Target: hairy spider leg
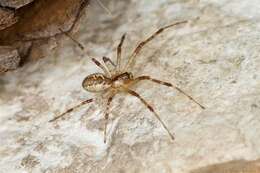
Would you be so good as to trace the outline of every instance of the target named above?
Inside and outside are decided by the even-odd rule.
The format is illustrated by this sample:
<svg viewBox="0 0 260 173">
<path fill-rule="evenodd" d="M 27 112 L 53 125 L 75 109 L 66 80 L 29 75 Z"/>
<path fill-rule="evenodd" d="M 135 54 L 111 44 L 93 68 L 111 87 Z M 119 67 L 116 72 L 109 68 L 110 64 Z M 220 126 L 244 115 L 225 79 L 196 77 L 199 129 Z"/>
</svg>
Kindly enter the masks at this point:
<svg viewBox="0 0 260 173">
<path fill-rule="evenodd" d="M 101 7 L 111 16 L 112 16 L 112 14 L 110 10 L 99 0 L 96 0 Z"/>
<path fill-rule="evenodd" d="M 109 59 L 110 63 L 111 63 L 115 66 L 114 64 L 109 58 L 105 57 L 103 57 L 103 61 L 105 65 L 103 66 L 99 61 L 94 58 L 92 58 L 92 60 L 96 65 L 102 69 L 104 73 L 110 77 L 111 77 L 111 71 L 109 67 L 108 69 L 107 62 L 106 64 L 107 59 Z M 69 34 L 68 33 L 63 31 L 59 28 L 60 31 L 62 32 L 68 37 L 75 43 L 76 43 L 83 51 L 85 47 L 75 39 Z"/>
<path fill-rule="evenodd" d="M 110 105 L 115 95 L 115 93 L 113 93 L 108 99 L 105 112 L 105 120 L 104 135 L 104 143 L 106 143 L 107 133 L 107 127 L 109 116 L 109 111 Z"/>
<path fill-rule="evenodd" d="M 174 140 L 174 136 L 173 135 L 165 124 L 161 119 L 159 115 L 156 113 L 151 105 L 147 103 L 147 101 L 142 98 L 138 93 L 130 89 L 126 88 L 124 88 L 124 91 L 128 93 L 133 96 L 137 97 L 148 109 L 152 112 L 159 121 L 164 128 L 167 132 L 172 140 Z"/>
<path fill-rule="evenodd" d="M 173 88 L 177 90 L 181 93 L 187 97 L 192 101 L 202 108 L 203 109 L 204 109 L 206 108 L 202 105 L 192 97 L 176 86 L 168 82 L 166 82 L 152 78 L 149 76 L 141 76 L 134 79 L 134 81 L 135 83 L 143 80 L 147 80 L 163 85 Z"/>
<path fill-rule="evenodd" d="M 93 102 L 94 99 L 90 99 L 83 101 L 79 104 L 69 109 L 63 113 L 58 116 L 57 116 L 49 121 L 49 122 L 53 122 L 59 119 L 69 113 L 82 106 L 89 103 Z"/>
<path fill-rule="evenodd" d="M 80 47 L 80 49 L 84 50 L 85 47 L 75 39 L 69 34 L 67 34 L 69 33 L 64 31 L 60 28 L 58 29 L 62 32 L 60 33 L 63 33 L 68 37 L 75 43 Z"/>
<path fill-rule="evenodd" d="M 135 57 L 139 54 L 141 50 L 144 46 L 145 45 L 152 40 L 158 35 L 164 31 L 164 30 L 177 25 L 186 23 L 189 21 L 180 21 L 175 23 L 174 23 L 170 25 L 163 27 L 159 29 L 153 34 L 145 40 L 139 43 L 137 47 L 136 47 L 134 51 L 129 58 L 129 59 L 126 65 L 123 70 L 125 71 L 129 71 L 128 70 L 131 66 Z"/>
<path fill-rule="evenodd" d="M 111 59 L 107 57 L 104 57 L 102 58 L 105 65 L 111 74 L 111 76 L 114 72 L 114 68 L 115 70 L 116 66 Z"/>
<path fill-rule="evenodd" d="M 116 71 L 117 73 L 120 72 L 121 68 L 121 52 L 122 46 L 124 42 L 126 34 L 123 34 L 121 38 L 120 42 L 117 48 L 117 58 Z"/>
<path fill-rule="evenodd" d="M 102 69 L 105 74 L 109 77 L 111 77 L 111 73 L 110 72 L 107 68 L 106 66 L 102 65 L 99 61 L 94 58 L 92 58 L 92 60 L 96 65 Z"/>
</svg>

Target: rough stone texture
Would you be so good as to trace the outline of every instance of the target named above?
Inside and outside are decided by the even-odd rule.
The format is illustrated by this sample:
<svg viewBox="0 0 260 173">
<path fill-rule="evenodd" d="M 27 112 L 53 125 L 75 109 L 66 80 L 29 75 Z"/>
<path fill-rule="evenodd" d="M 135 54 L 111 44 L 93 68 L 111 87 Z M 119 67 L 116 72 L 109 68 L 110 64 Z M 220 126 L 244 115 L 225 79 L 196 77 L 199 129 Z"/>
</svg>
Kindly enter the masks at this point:
<svg viewBox="0 0 260 173">
<path fill-rule="evenodd" d="M 6 46 L 0 46 L 0 73 L 4 71 L 15 69 L 17 68 L 20 62 L 20 57 L 17 50 L 14 48 Z"/>
<path fill-rule="evenodd" d="M 1 84 L 0 117 L 0 171 L 5 172 L 88 173 L 112 172 L 129 173 L 183 173 L 211 164 L 243 159 L 248 160 L 255 160 L 260 158 L 260 60 L 259 52 L 260 28 L 258 20 L 260 9 L 260 1 L 210 0 L 204 1 L 192 0 L 182 1 L 162 0 L 158 1 L 144 0 L 130 0 L 122 1 L 110 0 L 105 5 L 112 10 L 113 16 L 110 16 L 94 2 L 89 7 L 90 12 L 87 18 L 82 19 L 79 32 L 73 36 L 86 46 L 86 51 L 82 52 L 71 40 L 65 37 L 57 49 L 53 51 L 50 57 L 26 66 L 14 72 L 9 72 L 0 79 Z M 107 145 L 103 143 L 104 111 L 105 100 L 101 99 L 70 114 L 63 120 L 53 123 L 47 123 L 50 119 L 84 99 L 95 97 L 96 95 L 83 91 L 80 84 L 86 75 L 99 71 L 87 55 L 94 57 L 110 56 L 114 61 L 116 47 L 122 34 L 127 32 L 126 44 L 123 49 L 124 61 L 136 45 L 160 27 L 184 19 L 190 20 L 189 24 L 167 30 L 144 48 L 136 60 L 133 71 L 135 75 L 150 75 L 156 78 L 174 83 L 205 105 L 207 110 L 202 110 L 188 99 L 176 91 L 163 86 L 144 82 L 134 88 L 138 92 L 151 103 L 174 134 L 176 139 L 173 143 L 167 134 L 151 113 L 136 99 L 128 95 L 119 94 L 112 103 Z"/>
<path fill-rule="evenodd" d="M 0 32 L 0 44 L 13 44 L 18 41 L 23 41 L 38 40 L 51 37 L 60 33 L 59 28 L 64 31 L 68 31 L 74 24 L 78 17 L 81 11 L 87 4 L 87 0 L 58 0 L 54 1 L 50 0 L 38 0 L 16 11 L 16 15 L 19 16 L 19 21 L 10 27 Z"/>
<path fill-rule="evenodd" d="M 260 161 L 259 159 L 257 160 L 250 161 L 240 160 L 236 160 L 223 163 L 210 165 L 205 167 L 201 168 L 191 171 L 191 173 L 259 173 L 260 171 Z"/>
<path fill-rule="evenodd" d="M 4 29 L 11 26 L 12 25 L 17 22 L 18 18 L 14 15 L 14 11 L 8 9 L 2 8 L 0 6 L 0 30 Z"/>
<path fill-rule="evenodd" d="M 34 60 L 39 59 L 48 55 L 49 49 L 52 49 L 55 44 L 46 44 L 52 42 L 51 38 L 66 31 L 70 31 L 74 28 L 79 18 L 85 12 L 84 8 L 87 6 L 88 0 L 38 0 L 23 7 L 15 10 L 15 15 L 13 14 L 13 10 L 6 11 L 0 12 L 0 17 L 4 16 L 2 20 L 0 18 L 0 29 L 2 29 L 0 32 L 0 46 L 8 46 L 17 49 L 22 62 L 21 64 Z M 4 66 L 3 65 L 0 61 L 0 66 Z M 12 20 L 20 19 L 17 21 L 12 21 Z M 6 60 L 10 57 L 5 57 Z M 13 52 L 9 52 L 10 55 Z M 5 13 L 10 12 L 7 14 Z M 61 29 L 62 31 L 58 30 Z"/>
<path fill-rule="evenodd" d="M 0 5 L 5 7 L 16 8 L 16 9 L 26 5 L 33 1 L 34 0 L 1 0 Z"/>
</svg>

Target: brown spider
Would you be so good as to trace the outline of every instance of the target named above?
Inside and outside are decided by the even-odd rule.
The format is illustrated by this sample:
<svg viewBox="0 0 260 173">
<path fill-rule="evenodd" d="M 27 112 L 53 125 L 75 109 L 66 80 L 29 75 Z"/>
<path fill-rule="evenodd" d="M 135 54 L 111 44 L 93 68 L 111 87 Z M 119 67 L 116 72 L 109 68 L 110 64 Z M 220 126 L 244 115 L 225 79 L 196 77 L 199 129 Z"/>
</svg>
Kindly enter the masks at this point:
<svg viewBox="0 0 260 173">
<path fill-rule="evenodd" d="M 129 94 L 138 98 L 155 116 L 159 120 L 161 124 L 168 133 L 172 140 L 174 140 L 174 136 L 170 132 L 165 124 L 154 110 L 152 106 L 143 99 L 139 94 L 134 91 L 130 89 L 130 87 L 142 80 L 149 80 L 153 82 L 177 89 L 180 92 L 186 96 L 191 100 L 197 104 L 203 109 L 206 108 L 203 106 L 179 88 L 170 83 L 158 80 L 153 78 L 149 76 L 144 76 L 134 77 L 132 73 L 128 71 L 129 68 L 133 62 L 133 59 L 137 56 L 144 45 L 150 41 L 156 36 L 161 33 L 166 29 L 180 24 L 187 23 L 187 21 L 181 21 L 161 28 L 152 35 L 145 40 L 138 44 L 134 51 L 131 55 L 125 67 L 121 69 L 121 48 L 123 44 L 125 37 L 125 33 L 121 38 L 121 40 L 117 48 L 117 62 L 115 65 L 108 57 L 103 57 L 104 66 L 98 61 L 92 57 L 92 60 L 96 65 L 102 69 L 104 73 L 96 73 L 88 75 L 82 82 L 82 87 L 86 90 L 90 92 L 94 92 L 96 93 L 101 92 L 108 93 L 108 97 L 107 104 L 105 112 L 105 118 L 104 139 L 104 143 L 106 143 L 107 123 L 108 123 L 109 113 L 108 113 L 111 102 L 115 95 L 120 92 L 125 92 Z M 48 122 L 52 122 L 62 117 L 66 114 L 75 110 L 75 109 L 93 101 L 93 99 L 88 99 L 73 107 L 69 109 L 65 112 L 51 120 Z"/>
</svg>

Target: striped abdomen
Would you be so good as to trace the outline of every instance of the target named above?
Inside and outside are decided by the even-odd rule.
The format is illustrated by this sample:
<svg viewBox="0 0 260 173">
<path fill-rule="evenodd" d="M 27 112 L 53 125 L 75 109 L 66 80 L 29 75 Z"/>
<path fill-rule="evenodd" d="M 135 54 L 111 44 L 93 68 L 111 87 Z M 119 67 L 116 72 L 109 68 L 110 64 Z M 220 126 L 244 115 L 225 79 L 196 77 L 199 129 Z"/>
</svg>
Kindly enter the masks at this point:
<svg viewBox="0 0 260 173">
<path fill-rule="evenodd" d="M 111 82 L 112 83 L 110 79 L 105 76 L 101 73 L 96 73 L 92 74 L 86 77 L 83 82 L 82 85 L 84 89 L 90 92 L 98 92 L 103 91 L 107 89 L 111 86 Z"/>
</svg>

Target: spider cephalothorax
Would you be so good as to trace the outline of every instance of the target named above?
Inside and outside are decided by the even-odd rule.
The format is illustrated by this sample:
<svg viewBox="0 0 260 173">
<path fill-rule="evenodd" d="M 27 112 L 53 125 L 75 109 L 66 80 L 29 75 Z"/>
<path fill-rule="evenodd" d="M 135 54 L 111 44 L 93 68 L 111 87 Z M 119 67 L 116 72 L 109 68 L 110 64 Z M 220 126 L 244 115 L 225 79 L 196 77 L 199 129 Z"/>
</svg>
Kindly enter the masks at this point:
<svg viewBox="0 0 260 173">
<path fill-rule="evenodd" d="M 138 45 L 130 57 L 126 65 L 121 69 L 121 48 L 125 38 L 125 35 L 122 36 L 119 44 L 117 48 L 117 60 L 116 64 L 109 58 L 103 56 L 103 61 L 104 65 L 92 57 L 92 60 L 96 65 L 102 69 L 104 73 L 95 73 L 88 76 L 83 80 L 82 85 L 84 89 L 90 92 L 102 92 L 107 93 L 108 97 L 107 104 L 105 112 L 105 119 L 104 138 L 104 142 L 106 142 L 106 131 L 109 115 L 108 113 L 109 107 L 115 95 L 120 92 L 124 92 L 136 97 L 151 111 L 160 122 L 164 128 L 168 133 L 172 140 L 174 140 L 174 136 L 170 132 L 168 128 L 158 115 L 150 104 L 137 93 L 129 87 L 133 86 L 140 81 L 147 80 L 155 83 L 160 84 L 176 89 L 198 105 L 203 109 L 205 108 L 190 96 L 176 86 L 170 83 L 155 79 L 149 76 L 141 76 L 134 78 L 131 72 L 128 71 L 131 66 L 133 59 L 137 56 L 144 45 L 150 41 L 156 36 L 162 32 L 166 29 L 179 24 L 187 23 L 187 21 L 182 21 L 167 26 L 162 28 L 161 28 L 152 35 Z M 54 121 L 62 117 L 66 114 L 81 106 L 93 101 L 93 99 L 88 99 L 73 107 L 67 110 L 67 111 L 51 120 L 49 121 Z"/>
</svg>

